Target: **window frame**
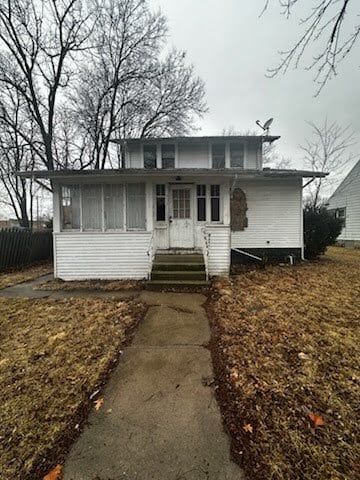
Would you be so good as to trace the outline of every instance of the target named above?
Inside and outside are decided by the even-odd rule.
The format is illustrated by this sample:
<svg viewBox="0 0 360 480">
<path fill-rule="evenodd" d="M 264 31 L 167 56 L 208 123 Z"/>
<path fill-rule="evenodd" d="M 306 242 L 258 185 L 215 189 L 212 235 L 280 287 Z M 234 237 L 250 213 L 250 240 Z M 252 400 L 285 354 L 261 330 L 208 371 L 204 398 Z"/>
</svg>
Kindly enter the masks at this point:
<svg viewBox="0 0 360 480">
<path fill-rule="evenodd" d="M 128 186 L 130 183 L 122 183 L 112 182 L 106 183 L 102 182 L 100 183 L 61 183 L 59 186 L 59 202 L 58 206 L 59 216 L 59 233 L 65 234 L 68 233 L 103 233 L 130 232 L 136 231 L 141 232 L 147 232 L 148 224 L 148 213 L 147 186 L 146 182 L 130 182 L 133 184 L 144 184 L 145 214 L 145 228 L 129 228 L 127 220 L 128 211 L 127 204 Z M 83 220 L 83 204 L 84 202 L 83 193 L 85 185 L 97 185 L 100 187 L 101 195 L 101 229 L 84 229 Z M 123 196 L 122 200 L 123 222 L 122 228 L 107 229 L 105 219 L 105 191 L 106 185 L 121 185 L 122 187 Z M 63 188 L 70 188 L 73 187 L 78 187 L 79 191 L 79 228 L 63 228 L 63 215 L 62 194 Z"/>
<path fill-rule="evenodd" d="M 165 144 L 160 144 L 160 159 L 161 169 L 168 170 L 170 170 L 176 168 L 176 144 L 174 143 L 163 143 Z M 173 147 L 174 156 L 173 159 L 173 167 L 164 167 L 163 164 L 163 159 L 164 161 L 163 154 L 163 147 L 169 147 L 169 146 Z M 169 160 L 169 158 L 168 158 L 164 160 Z"/>
<path fill-rule="evenodd" d="M 225 169 L 226 167 L 227 146 L 227 142 L 223 141 L 225 142 L 218 141 L 220 142 L 212 142 L 210 145 L 210 160 L 211 168 L 216 170 L 221 169 Z M 223 162 L 223 167 L 215 167 L 214 164 L 214 147 L 219 145 L 223 145 L 224 149 L 223 154 L 224 155 Z"/>
<path fill-rule="evenodd" d="M 196 184 L 196 222 L 202 224 L 207 222 L 208 214 L 207 209 L 208 211 L 208 205 L 207 207 L 208 199 L 208 189 L 206 184 Z M 199 199 L 204 199 L 205 201 L 205 219 L 203 220 L 199 220 Z M 203 194 L 199 195 L 199 187 L 205 187 L 205 194 Z"/>
<path fill-rule="evenodd" d="M 142 156 L 143 168 L 146 170 L 153 170 L 158 168 L 158 145 L 155 143 L 150 143 L 148 144 L 142 144 Z M 147 167 L 145 163 L 145 151 L 146 147 L 151 147 L 155 149 L 155 166 L 153 167 Z"/>
<path fill-rule="evenodd" d="M 233 142 L 229 142 L 229 168 L 232 168 L 241 170 L 245 170 L 246 168 L 246 147 L 245 142 L 241 142 L 231 141 Z M 239 146 L 241 145 L 242 146 L 243 158 L 242 166 L 240 167 L 236 166 L 232 166 L 232 154 L 231 156 L 233 146 Z"/>
<path fill-rule="evenodd" d="M 165 184 L 155 184 L 154 187 L 154 196 L 155 200 L 154 205 L 154 219 L 157 224 L 164 224 L 166 221 L 168 213 L 167 196 L 167 185 Z M 158 198 L 164 198 L 165 210 L 165 216 L 164 220 L 158 220 L 157 217 L 157 202 Z M 158 185 L 159 186 L 163 186 L 164 188 L 164 195 L 158 195 L 157 190 Z"/>
<path fill-rule="evenodd" d="M 209 187 L 209 194 L 210 214 L 210 222 L 213 224 L 217 224 L 222 223 L 222 204 L 221 197 L 222 189 L 220 184 L 210 184 Z M 219 210 L 218 220 L 213 220 L 213 216 L 212 199 L 218 199 L 218 212 Z M 218 195 L 213 195 L 212 192 L 212 187 L 218 187 Z"/>
</svg>

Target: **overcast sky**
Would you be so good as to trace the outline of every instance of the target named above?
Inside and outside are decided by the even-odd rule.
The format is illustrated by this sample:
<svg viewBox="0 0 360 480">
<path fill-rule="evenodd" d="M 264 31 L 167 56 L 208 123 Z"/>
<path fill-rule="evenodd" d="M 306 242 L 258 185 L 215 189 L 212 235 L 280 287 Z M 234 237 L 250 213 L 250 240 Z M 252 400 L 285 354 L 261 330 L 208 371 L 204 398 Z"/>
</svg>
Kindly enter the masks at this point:
<svg viewBox="0 0 360 480">
<path fill-rule="evenodd" d="M 278 142 L 278 149 L 282 155 L 292 157 L 293 165 L 298 168 L 302 166 L 302 156 L 298 147 L 310 133 L 305 121 L 323 122 L 325 115 L 344 126 L 351 124 L 358 140 L 360 129 L 360 68 L 359 44 L 342 65 L 339 75 L 326 86 L 318 98 L 313 98 L 317 88 L 313 82 L 314 71 L 290 70 L 287 74 L 270 79 L 265 77 L 266 69 L 275 65 L 279 61 L 278 51 L 291 46 L 298 37 L 300 20 L 311 7 L 313 0 L 302 0 L 293 17 L 288 21 L 281 15 L 278 0 L 273 0 L 271 8 L 259 19 L 259 15 L 266 0 L 150 0 L 153 6 L 162 10 L 169 22 L 169 44 L 187 51 L 189 61 L 194 65 L 196 73 L 205 81 L 209 113 L 198 123 L 201 128 L 199 134 L 208 135 L 220 134 L 223 128 L 232 126 L 239 130 L 256 129 L 255 121 L 274 117 L 271 133 L 282 137 Z M 313 49 L 308 60 L 318 51 Z M 350 26 L 351 11 L 348 16 Z"/>
</svg>

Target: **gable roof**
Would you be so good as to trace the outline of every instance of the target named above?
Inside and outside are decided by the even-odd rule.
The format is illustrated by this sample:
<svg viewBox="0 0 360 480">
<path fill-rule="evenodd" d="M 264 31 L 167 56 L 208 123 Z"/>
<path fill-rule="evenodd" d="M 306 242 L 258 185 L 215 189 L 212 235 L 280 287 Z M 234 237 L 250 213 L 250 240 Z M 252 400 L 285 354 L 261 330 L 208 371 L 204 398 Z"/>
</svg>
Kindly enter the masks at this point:
<svg viewBox="0 0 360 480">
<path fill-rule="evenodd" d="M 329 203 L 333 197 L 334 197 L 350 184 L 351 184 L 351 181 L 349 182 L 350 181 L 352 176 L 356 174 L 358 168 L 359 170 L 359 190 L 360 188 L 360 159 L 359 161 L 355 163 L 355 164 L 350 171 L 338 186 L 330 197 L 328 201 Z"/>
</svg>

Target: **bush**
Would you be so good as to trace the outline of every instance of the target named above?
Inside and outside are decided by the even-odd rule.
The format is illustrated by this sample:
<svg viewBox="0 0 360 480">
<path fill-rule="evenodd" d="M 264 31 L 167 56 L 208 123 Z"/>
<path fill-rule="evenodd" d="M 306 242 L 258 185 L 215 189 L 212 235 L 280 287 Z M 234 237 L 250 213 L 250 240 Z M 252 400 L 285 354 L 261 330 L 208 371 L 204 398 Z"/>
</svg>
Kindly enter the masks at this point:
<svg viewBox="0 0 360 480">
<path fill-rule="evenodd" d="M 305 254 L 305 258 L 310 259 L 314 259 L 325 253 L 327 247 L 334 244 L 342 229 L 343 222 L 340 218 L 336 218 L 324 207 L 318 207 L 306 206 L 304 209 L 304 232 Z"/>
</svg>

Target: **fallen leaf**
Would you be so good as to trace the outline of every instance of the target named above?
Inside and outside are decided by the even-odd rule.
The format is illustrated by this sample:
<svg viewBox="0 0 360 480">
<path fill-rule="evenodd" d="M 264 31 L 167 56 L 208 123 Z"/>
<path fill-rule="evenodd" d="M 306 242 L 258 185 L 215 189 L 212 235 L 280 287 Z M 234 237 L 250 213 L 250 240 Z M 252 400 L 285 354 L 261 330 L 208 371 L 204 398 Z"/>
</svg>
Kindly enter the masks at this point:
<svg viewBox="0 0 360 480">
<path fill-rule="evenodd" d="M 97 399 L 95 402 L 94 400 L 95 408 L 97 411 L 100 409 L 104 402 L 103 398 L 99 398 L 101 399 Z"/>
<path fill-rule="evenodd" d="M 309 416 L 310 420 L 312 421 L 313 425 L 315 428 L 320 426 L 324 425 L 325 421 L 322 417 L 316 414 L 312 413 L 310 413 Z"/>
<path fill-rule="evenodd" d="M 253 428 L 251 424 L 247 424 L 242 427 L 244 431 L 251 433 L 253 433 Z"/>
<path fill-rule="evenodd" d="M 61 478 L 61 474 L 63 466 L 59 464 L 53 468 L 48 474 L 43 477 L 43 480 L 58 480 Z"/>
</svg>

